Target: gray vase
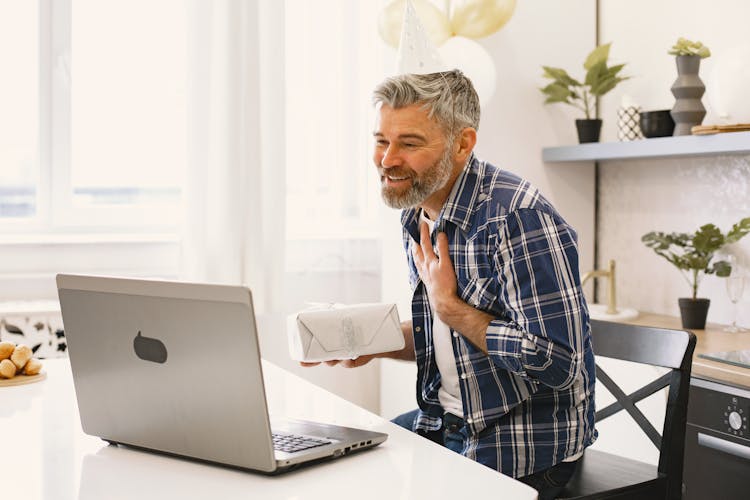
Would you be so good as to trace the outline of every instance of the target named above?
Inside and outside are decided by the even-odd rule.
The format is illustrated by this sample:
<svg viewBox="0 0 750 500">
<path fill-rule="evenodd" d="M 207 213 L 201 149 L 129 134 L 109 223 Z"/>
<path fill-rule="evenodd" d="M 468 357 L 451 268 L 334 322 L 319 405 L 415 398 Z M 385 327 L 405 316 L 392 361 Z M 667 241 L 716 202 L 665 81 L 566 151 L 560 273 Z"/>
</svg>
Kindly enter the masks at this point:
<svg viewBox="0 0 750 500">
<path fill-rule="evenodd" d="M 678 76 L 671 88 L 672 93 L 676 99 L 675 103 L 670 113 L 675 123 L 673 136 L 690 135 L 692 126 L 701 124 L 706 112 L 701 100 L 706 87 L 698 75 L 701 57 L 691 55 L 689 56 L 676 56 Z"/>
</svg>

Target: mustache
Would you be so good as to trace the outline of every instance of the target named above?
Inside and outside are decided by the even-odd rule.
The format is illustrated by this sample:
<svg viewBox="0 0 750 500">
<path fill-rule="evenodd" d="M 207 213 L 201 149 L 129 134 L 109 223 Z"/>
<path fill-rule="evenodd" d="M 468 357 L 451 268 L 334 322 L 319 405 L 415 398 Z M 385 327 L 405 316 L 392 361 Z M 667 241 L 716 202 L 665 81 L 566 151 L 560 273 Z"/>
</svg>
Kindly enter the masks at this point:
<svg viewBox="0 0 750 500">
<path fill-rule="evenodd" d="M 412 178 L 416 177 L 414 171 L 408 168 L 395 167 L 385 168 L 378 165 L 378 172 L 381 177 L 388 175 L 394 177 L 405 177 Z"/>
</svg>

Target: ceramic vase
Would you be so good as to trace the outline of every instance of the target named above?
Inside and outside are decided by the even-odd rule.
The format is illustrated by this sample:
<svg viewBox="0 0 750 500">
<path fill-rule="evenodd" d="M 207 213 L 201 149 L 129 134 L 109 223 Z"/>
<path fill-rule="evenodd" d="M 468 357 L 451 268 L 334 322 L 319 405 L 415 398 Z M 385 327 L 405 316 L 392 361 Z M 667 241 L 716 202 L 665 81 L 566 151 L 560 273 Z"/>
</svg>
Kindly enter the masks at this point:
<svg viewBox="0 0 750 500">
<path fill-rule="evenodd" d="M 706 112 L 701 100 L 705 90 L 705 86 L 699 76 L 700 56 L 689 55 L 691 56 L 676 56 L 676 60 L 678 76 L 671 88 L 672 94 L 677 98 L 671 111 L 671 115 L 675 123 L 673 136 L 690 135 L 692 126 L 701 124 Z"/>
<path fill-rule="evenodd" d="M 618 140 L 623 141 L 631 141 L 644 138 L 639 124 L 641 108 L 638 106 L 621 106 L 617 111 Z"/>
</svg>

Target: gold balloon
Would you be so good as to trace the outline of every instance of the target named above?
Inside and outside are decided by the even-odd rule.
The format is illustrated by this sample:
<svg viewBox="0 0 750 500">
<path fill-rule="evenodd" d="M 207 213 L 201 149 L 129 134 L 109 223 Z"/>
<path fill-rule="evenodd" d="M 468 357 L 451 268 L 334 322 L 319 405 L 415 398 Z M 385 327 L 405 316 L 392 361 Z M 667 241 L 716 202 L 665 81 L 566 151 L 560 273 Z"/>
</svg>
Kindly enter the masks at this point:
<svg viewBox="0 0 750 500">
<path fill-rule="evenodd" d="M 513 15 L 517 0 L 452 0 L 450 4 L 450 22 L 453 34 L 475 39 L 485 37 L 497 31 L 505 25 Z"/>
<path fill-rule="evenodd" d="M 427 0 L 410 0 L 422 25 L 429 36 L 432 43 L 436 46 L 440 45 L 451 36 L 451 28 L 447 15 Z M 394 48 L 398 48 L 400 39 L 403 22 L 406 0 L 393 0 L 381 12 L 378 19 L 378 28 L 381 38 Z"/>
</svg>

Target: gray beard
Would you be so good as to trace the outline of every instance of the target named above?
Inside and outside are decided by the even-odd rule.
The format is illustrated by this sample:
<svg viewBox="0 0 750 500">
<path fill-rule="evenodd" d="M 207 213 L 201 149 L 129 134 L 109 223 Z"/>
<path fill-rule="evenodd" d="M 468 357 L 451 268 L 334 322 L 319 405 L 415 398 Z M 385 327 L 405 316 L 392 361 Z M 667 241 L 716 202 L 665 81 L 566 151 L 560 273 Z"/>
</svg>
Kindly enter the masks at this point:
<svg viewBox="0 0 750 500">
<path fill-rule="evenodd" d="M 412 171 L 409 172 L 412 182 L 411 188 L 404 192 L 399 192 L 394 189 L 389 189 L 383 182 L 381 185 L 381 195 L 386 205 L 392 208 L 399 209 L 405 209 L 418 206 L 422 203 L 430 196 L 445 186 L 450 178 L 452 170 L 452 165 L 450 159 L 450 148 L 446 147 L 444 152 L 442 158 L 421 175 L 417 177 Z"/>
</svg>

